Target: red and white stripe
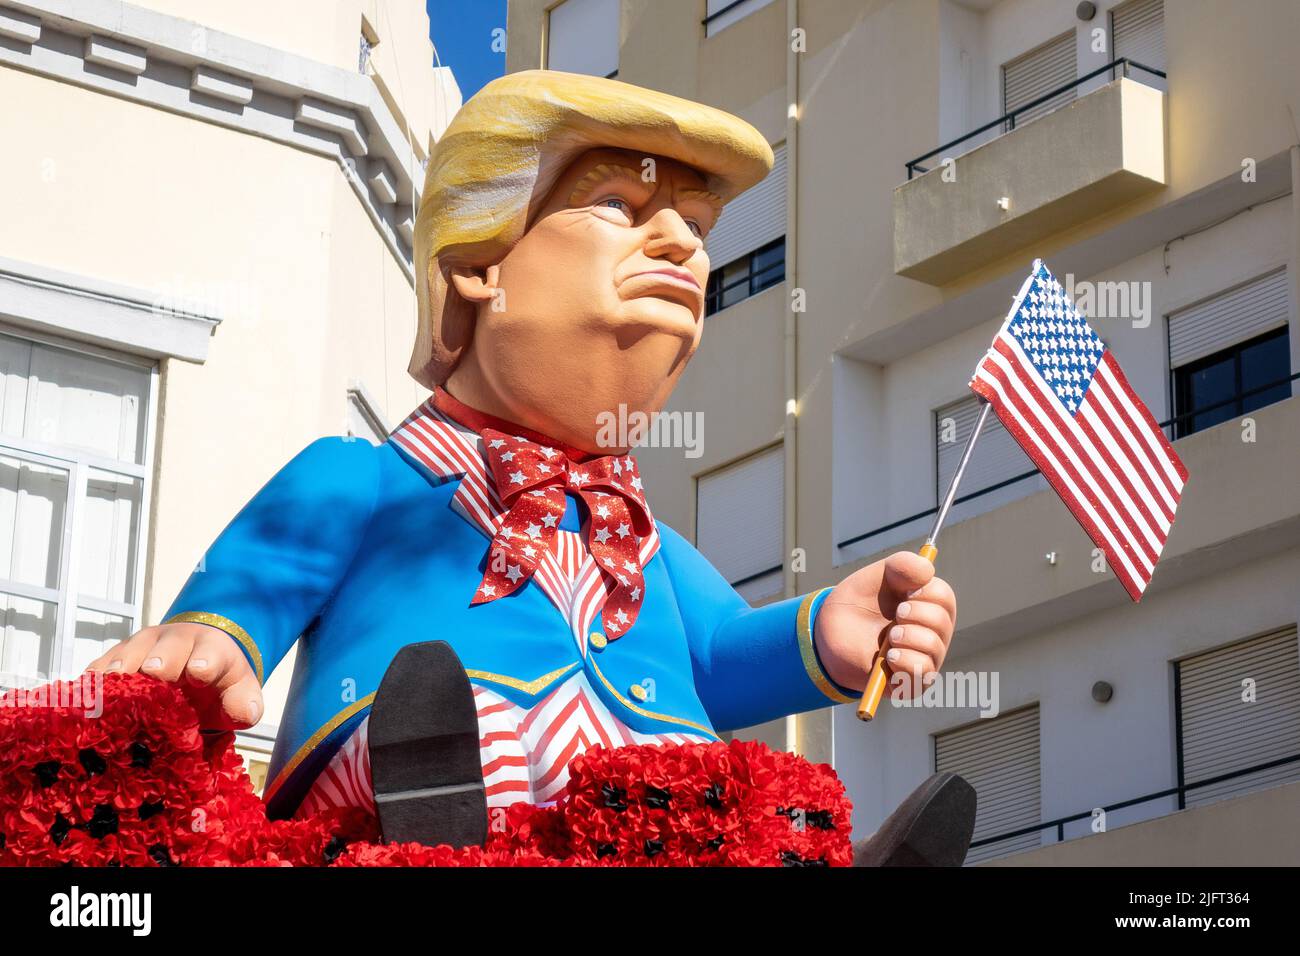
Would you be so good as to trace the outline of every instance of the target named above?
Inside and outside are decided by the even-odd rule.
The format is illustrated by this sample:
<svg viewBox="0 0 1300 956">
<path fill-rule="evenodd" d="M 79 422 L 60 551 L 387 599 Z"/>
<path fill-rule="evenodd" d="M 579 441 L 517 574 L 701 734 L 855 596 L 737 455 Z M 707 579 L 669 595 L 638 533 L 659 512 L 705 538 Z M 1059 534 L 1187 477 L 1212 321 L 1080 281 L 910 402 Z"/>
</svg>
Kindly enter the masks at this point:
<svg viewBox="0 0 1300 956">
<path fill-rule="evenodd" d="M 581 671 L 569 678 L 532 708 L 520 707 L 484 685 L 473 684 L 479 722 L 482 765 L 489 807 L 500 807 L 523 801 L 540 805 L 555 800 L 567 784 L 569 761 L 592 746 L 614 747 L 634 744 L 685 743 L 707 741 L 705 736 L 687 733 L 644 734 L 630 729 L 604 706 Z M 368 717 L 342 746 L 313 785 L 299 809 L 299 816 L 328 808 L 358 807 L 375 812 L 367 745 Z"/>
<path fill-rule="evenodd" d="M 1138 600 L 1149 583 L 1171 528 L 1188 473 L 1152 416 L 1133 392 L 1109 350 L 1104 351 L 1078 412 L 1070 416 L 1011 334 L 1004 328 L 977 369 L 970 387 L 992 404 L 1000 419 L 1078 519 L 1132 598 Z"/>
<path fill-rule="evenodd" d="M 506 512 L 492 482 L 479 436 L 440 411 L 430 398 L 412 413 L 389 437 L 440 480 L 462 477 L 451 504 L 464 517 L 482 531 L 490 542 L 505 520 Z M 533 578 L 568 622 L 579 650 L 585 657 L 587 636 L 612 590 L 579 533 L 561 531 L 552 549 L 548 551 Z M 640 540 L 640 560 L 644 568 L 660 547 L 657 529 L 653 524 L 650 534 Z"/>
</svg>

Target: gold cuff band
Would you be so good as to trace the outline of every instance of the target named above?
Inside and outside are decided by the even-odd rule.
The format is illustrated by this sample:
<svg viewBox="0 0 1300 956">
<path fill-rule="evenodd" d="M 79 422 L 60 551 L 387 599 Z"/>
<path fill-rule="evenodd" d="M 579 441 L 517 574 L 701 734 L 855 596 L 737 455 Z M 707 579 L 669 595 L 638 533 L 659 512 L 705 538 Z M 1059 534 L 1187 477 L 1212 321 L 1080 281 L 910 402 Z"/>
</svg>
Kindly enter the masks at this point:
<svg viewBox="0 0 1300 956">
<path fill-rule="evenodd" d="M 256 644 L 244 629 L 234 622 L 220 615 L 207 612 L 184 612 L 173 616 L 163 623 L 167 625 L 181 623 L 197 623 L 215 627 L 225 632 L 242 646 L 251 658 L 259 685 L 264 684 L 265 679 L 261 654 Z"/>
<path fill-rule="evenodd" d="M 808 594 L 801 603 L 798 612 L 796 627 L 801 658 L 809 677 L 817 688 L 826 696 L 837 703 L 853 703 L 857 698 L 847 696 L 836 687 L 823 670 L 815 651 L 812 632 L 813 622 L 812 607 L 818 597 L 833 589 L 828 587 Z"/>
</svg>

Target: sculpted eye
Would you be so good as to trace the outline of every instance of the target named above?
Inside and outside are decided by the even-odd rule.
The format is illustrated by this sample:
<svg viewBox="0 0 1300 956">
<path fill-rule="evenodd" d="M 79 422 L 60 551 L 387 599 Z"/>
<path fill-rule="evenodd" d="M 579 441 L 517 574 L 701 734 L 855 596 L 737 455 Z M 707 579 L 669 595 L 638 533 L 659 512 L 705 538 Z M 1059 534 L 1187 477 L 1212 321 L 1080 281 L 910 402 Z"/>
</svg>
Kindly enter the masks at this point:
<svg viewBox="0 0 1300 956">
<path fill-rule="evenodd" d="M 702 228 L 698 222 L 691 219 L 685 220 L 686 224 L 692 233 L 698 238 L 703 239 L 704 235 Z"/>
<path fill-rule="evenodd" d="M 621 213 L 627 218 L 630 224 L 633 217 L 633 213 L 631 205 L 625 200 L 619 197 L 609 197 L 599 201 L 595 204 L 597 207 L 613 209 Z"/>
</svg>

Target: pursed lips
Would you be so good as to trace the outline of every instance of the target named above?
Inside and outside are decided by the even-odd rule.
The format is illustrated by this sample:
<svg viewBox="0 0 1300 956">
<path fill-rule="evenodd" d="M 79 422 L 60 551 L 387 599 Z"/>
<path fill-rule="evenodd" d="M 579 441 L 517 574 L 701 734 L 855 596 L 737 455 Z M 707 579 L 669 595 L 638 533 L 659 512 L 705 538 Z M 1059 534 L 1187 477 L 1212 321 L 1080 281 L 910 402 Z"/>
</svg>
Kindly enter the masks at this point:
<svg viewBox="0 0 1300 956">
<path fill-rule="evenodd" d="M 624 281 L 647 276 L 661 276 L 682 285 L 688 286 L 695 292 L 700 292 L 700 284 L 693 274 L 686 270 L 657 269 L 640 272 L 627 277 Z"/>
</svg>

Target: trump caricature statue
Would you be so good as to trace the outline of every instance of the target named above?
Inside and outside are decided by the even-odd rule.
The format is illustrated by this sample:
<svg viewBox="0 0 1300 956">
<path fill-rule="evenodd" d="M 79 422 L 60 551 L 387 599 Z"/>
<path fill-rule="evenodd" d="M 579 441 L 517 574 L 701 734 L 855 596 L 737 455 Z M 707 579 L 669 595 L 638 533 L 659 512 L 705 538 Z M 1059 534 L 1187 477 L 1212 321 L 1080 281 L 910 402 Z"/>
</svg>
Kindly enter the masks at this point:
<svg viewBox="0 0 1300 956">
<path fill-rule="evenodd" d="M 895 674 L 930 675 L 941 665 L 954 627 L 955 597 L 925 559 L 904 552 L 859 570 L 834 587 L 753 609 L 687 540 L 652 517 L 630 449 L 600 446 L 601 421 L 621 407 L 649 416 L 661 409 L 701 339 L 709 264 L 703 241 L 729 201 L 767 175 L 773 153 L 756 130 L 736 117 L 696 103 L 606 79 L 535 70 L 491 82 L 459 111 L 431 156 L 416 225 L 419 325 L 410 373 L 433 392 L 381 446 L 327 437 L 310 444 L 268 481 L 211 546 L 160 625 L 143 629 L 90 665 L 95 671 L 140 671 L 185 684 L 210 727 L 248 727 L 262 716 L 261 683 L 296 641 L 300 649 L 265 791 L 272 816 L 352 804 L 376 810 L 386 839 L 464 843 L 483 839 L 487 806 L 550 801 L 565 785 L 568 762 L 587 745 L 715 740 L 718 733 L 857 698 L 882 644 Z"/>
</svg>

